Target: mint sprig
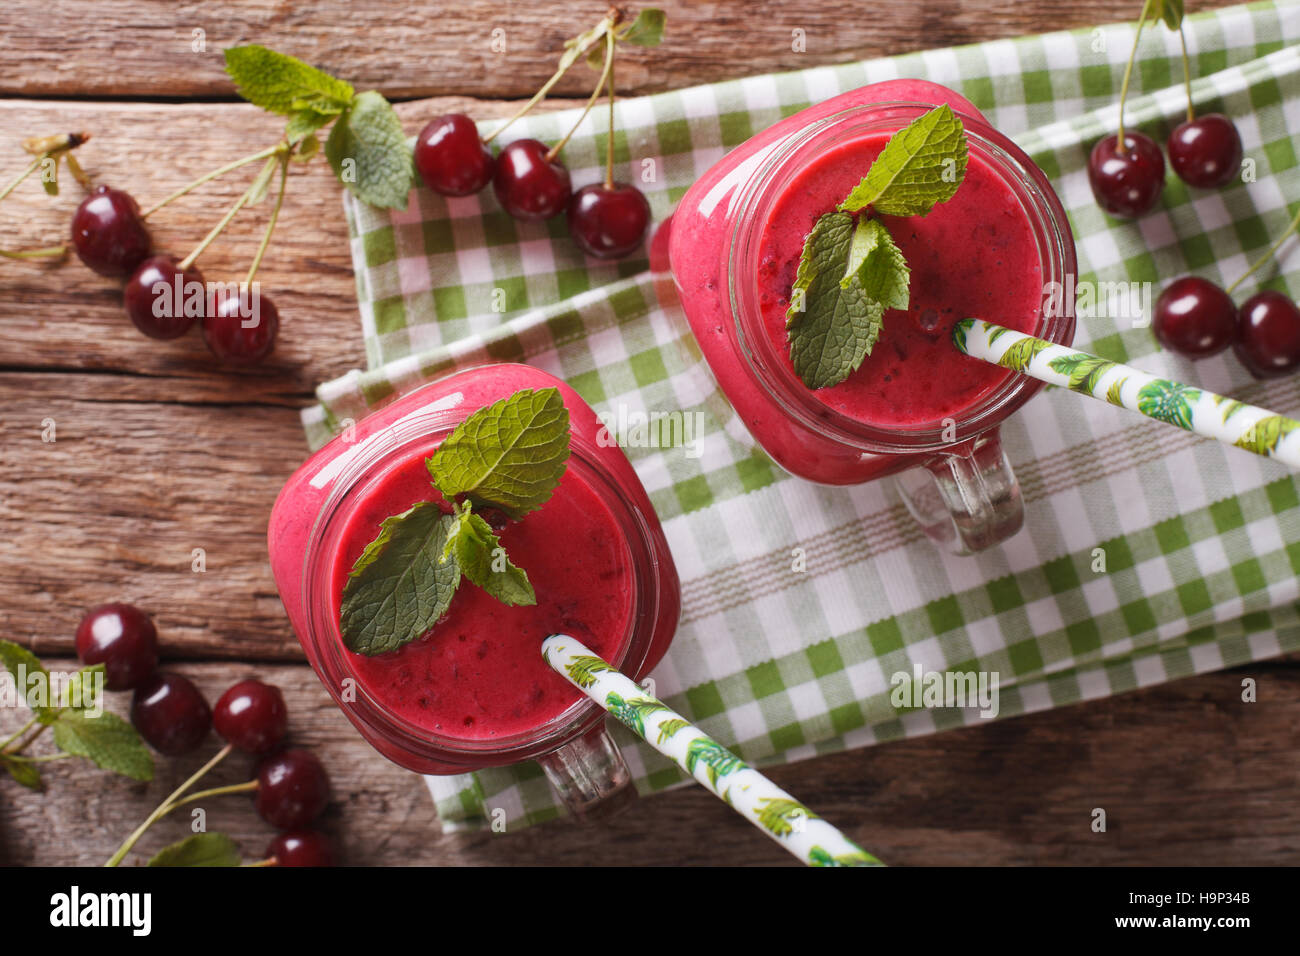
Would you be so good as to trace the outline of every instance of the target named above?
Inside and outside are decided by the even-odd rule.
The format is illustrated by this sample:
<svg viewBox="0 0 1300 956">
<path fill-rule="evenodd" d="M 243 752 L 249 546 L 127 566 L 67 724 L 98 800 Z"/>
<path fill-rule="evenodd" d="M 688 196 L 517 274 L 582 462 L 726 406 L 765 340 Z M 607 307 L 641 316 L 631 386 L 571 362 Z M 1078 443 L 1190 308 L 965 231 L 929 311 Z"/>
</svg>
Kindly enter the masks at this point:
<svg viewBox="0 0 1300 956">
<path fill-rule="evenodd" d="M 350 84 L 296 58 L 258 45 L 249 45 L 225 49 L 226 72 L 234 79 L 240 97 L 270 112 L 288 117 L 284 135 L 290 146 L 305 145 L 297 151 L 299 158 L 307 158 L 316 151 L 315 133 L 334 122 L 324 150 L 339 182 L 366 203 L 384 208 L 405 209 L 414 176 L 414 165 L 400 122 L 390 103 L 376 90 L 358 94 Z"/>
<path fill-rule="evenodd" d="M 517 521 L 546 502 L 562 479 L 569 453 L 570 417 L 557 388 L 521 391 L 477 411 L 459 424 L 426 463 L 433 485 L 452 506 L 451 514 L 429 500 L 382 521 L 380 532 L 355 561 L 343 593 L 340 614 L 340 634 L 347 649 L 369 656 L 395 650 L 427 633 L 445 613 L 464 578 L 507 605 L 535 605 L 536 596 L 526 572 L 510 561 L 494 529 L 474 508 L 494 509 Z"/>
<path fill-rule="evenodd" d="M 964 178 L 967 161 L 967 143 L 961 122 L 946 104 L 925 113 L 892 136 L 867 173 L 836 210 L 820 216 L 804 243 L 786 316 L 788 350 L 794 370 L 806 386 L 815 389 L 838 384 L 859 368 L 878 340 L 886 309 L 908 309 L 910 298 L 910 269 L 887 227 L 876 215 L 924 216 L 938 203 L 952 199 Z"/>
</svg>

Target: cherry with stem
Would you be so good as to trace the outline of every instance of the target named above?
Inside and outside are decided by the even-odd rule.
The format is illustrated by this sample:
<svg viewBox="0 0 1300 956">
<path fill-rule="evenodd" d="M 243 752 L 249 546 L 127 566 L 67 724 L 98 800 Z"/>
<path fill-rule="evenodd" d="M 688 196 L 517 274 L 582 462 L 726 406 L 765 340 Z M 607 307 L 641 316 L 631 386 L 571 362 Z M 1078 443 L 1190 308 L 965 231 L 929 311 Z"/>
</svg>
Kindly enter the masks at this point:
<svg viewBox="0 0 1300 956">
<path fill-rule="evenodd" d="M 1192 187 L 1205 189 L 1218 188 L 1226 185 L 1234 179 L 1240 169 L 1243 153 L 1240 136 L 1233 122 L 1223 114 L 1213 113 L 1197 118 L 1192 97 L 1189 59 L 1184 28 L 1180 20 L 1178 29 L 1181 46 L 1185 88 L 1187 95 L 1187 119 L 1170 133 L 1166 145 L 1169 155 L 1170 164 L 1179 178 Z"/>
</svg>

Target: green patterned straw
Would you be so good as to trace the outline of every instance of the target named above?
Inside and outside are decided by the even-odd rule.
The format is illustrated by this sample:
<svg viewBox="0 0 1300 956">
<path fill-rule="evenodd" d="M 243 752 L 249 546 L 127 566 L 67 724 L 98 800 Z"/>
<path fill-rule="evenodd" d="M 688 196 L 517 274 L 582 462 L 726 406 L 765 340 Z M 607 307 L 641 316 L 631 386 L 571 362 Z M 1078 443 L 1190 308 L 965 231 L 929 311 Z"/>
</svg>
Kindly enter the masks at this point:
<svg viewBox="0 0 1300 956">
<path fill-rule="evenodd" d="M 1300 421 L 1205 390 L 1152 375 L 1138 369 L 978 319 L 966 318 L 957 323 L 952 332 L 955 346 L 966 354 L 1144 415 L 1151 418 L 1282 462 L 1294 469 L 1300 469 L 1300 436 L 1288 437 L 1300 429 Z"/>
<path fill-rule="evenodd" d="M 662 754 L 670 758 L 700 783 L 804 863 L 814 866 L 880 866 L 884 865 L 779 787 L 572 637 L 557 633 L 544 640 L 541 653 L 549 665 Z"/>
</svg>

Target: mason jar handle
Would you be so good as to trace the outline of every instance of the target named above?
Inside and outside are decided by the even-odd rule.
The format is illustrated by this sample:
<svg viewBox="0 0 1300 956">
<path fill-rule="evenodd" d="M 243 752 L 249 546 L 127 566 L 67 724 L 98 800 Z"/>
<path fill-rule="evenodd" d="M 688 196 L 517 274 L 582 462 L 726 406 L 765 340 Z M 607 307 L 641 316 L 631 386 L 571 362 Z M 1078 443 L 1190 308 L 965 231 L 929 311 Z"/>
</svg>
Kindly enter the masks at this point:
<svg viewBox="0 0 1300 956">
<path fill-rule="evenodd" d="M 552 752 L 537 758 L 549 782 L 570 812 L 579 818 L 606 817 L 624 808 L 638 796 L 630 772 L 617 746 L 602 721 L 596 727 Z"/>
<path fill-rule="evenodd" d="M 995 428 L 942 453 L 922 466 L 899 476 L 897 482 L 905 503 L 928 537 L 937 544 L 959 555 L 971 554 L 994 546 L 1016 534 L 1023 525 L 1023 502 L 1018 483 L 1000 443 L 999 431 Z"/>
</svg>

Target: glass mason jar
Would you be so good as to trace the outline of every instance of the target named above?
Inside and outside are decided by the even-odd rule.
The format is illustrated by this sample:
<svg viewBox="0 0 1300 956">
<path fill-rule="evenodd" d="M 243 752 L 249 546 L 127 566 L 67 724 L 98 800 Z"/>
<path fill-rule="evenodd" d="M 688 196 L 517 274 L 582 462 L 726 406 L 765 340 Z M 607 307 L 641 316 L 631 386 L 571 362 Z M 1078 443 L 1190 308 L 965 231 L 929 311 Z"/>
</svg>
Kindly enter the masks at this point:
<svg viewBox="0 0 1300 956">
<path fill-rule="evenodd" d="M 578 480 L 607 508 L 617 528 L 617 547 L 632 582 L 626 630 L 610 663 L 639 680 L 664 656 L 677 626 L 680 604 L 678 576 L 658 519 L 639 480 L 620 448 L 597 441 L 601 424 L 589 406 L 566 384 L 539 370 L 513 363 L 470 368 L 416 389 L 363 419 L 311 456 L 286 483 L 271 513 L 268 540 L 272 568 L 282 600 L 312 667 L 349 720 L 378 752 L 408 769 L 425 774 L 449 774 L 537 759 L 564 802 L 579 815 L 612 796 L 633 797 L 629 772 L 605 728 L 603 709 L 582 695 L 556 716 L 524 731 L 480 740 L 434 732 L 405 717 L 362 679 L 355 655 L 343 646 L 339 631 L 336 575 L 343 539 L 353 516 L 387 474 L 418 455 L 422 458 L 471 413 L 522 389 L 558 387 L 570 414 L 571 441 L 565 481 Z M 413 502 L 394 502 L 390 514 L 406 510 Z M 438 641 L 437 625 L 425 640 Z"/>
<path fill-rule="evenodd" d="M 1015 144 L 990 127 L 973 105 L 950 90 L 925 81 L 901 80 L 871 85 L 834 98 L 781 121 L 731 152 L 692 186 L 653 243 L 652 264 L 657 273 L 671 272 L 673 289 L 660 280 L 659 293 L 675 297 L 718 385 L 757 443 L 790 474 L 823 484 L 847 485 L 895 474 L 905 503 L 932 540 L 959 554 L 981 550 L 1008 538 L 1022 527 L 1023 507 L 1018 485 L 1000 444 L 997 426 L 1041 389 L 1040 381 L 1010 372 L 958 414 L 903 428 L 863 422 L 827 405 L 797 378 L 786 355 L 772 343 L 759 306 L 759 254 L 763 229 L 773 209 L 808 167 L 832 148 L 869 135 L 895 132 L 937 104 L 948 103 L 963 121 L 972 159 L 1001 180 L 1023 213 L 1037 253 L 1044 288 L 1034 334 L 1067 345 L 1074 335 L 1074 305 L 1058 294 L 1077 269 L 1073 238 L 1065 212 L 1043 173 Z"/>
</svg>

